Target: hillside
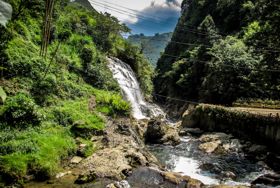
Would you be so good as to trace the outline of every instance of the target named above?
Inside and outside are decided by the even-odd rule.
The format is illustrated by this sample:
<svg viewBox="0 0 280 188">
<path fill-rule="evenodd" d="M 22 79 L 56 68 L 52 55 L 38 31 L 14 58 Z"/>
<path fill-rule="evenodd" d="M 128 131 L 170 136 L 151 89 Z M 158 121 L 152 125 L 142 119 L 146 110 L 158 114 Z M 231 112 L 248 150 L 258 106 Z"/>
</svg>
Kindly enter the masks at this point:
<svg viewBox="0 0 280 188">
<path fill-rule="evenodd" d="M 117 57 L 130 65 L 136 74 L 142 88 L 147 97 L 152 91 L 151 77 L 153 73 L 150 65 L 137 48 L 132 46 L 120 35 L 130 30 L 109 14 L 100 14 L 83 7 L 76 3 L 71 3 L 67 0 L 56 0 L 54 5 L 50 30 L 46 51 L 42 51 L 42 43 L 47 38 L 41 36 L 43 25 L 46 31 L 47 24 L 43 24 L 45 9 L 45 0 L 24 1 L 8 0 L 7 3 L 11 4 L 13 8 L 12 18 L 5 27 L 0 24 L 0 68 L 1 72 L 0 91 L 0 187 L 13 183 L 24 183 L 27 175 L 37 180 L 46 180 L 55 175 L 61 168 L 62 160 L 74 155 L 78 152 L 78 144 L 85 144 L 86 146 L 80 155 L 86 157 L 92 154 L 94 150 L 94 146 L 90 139 L 92 135 L 103 131 L 108 118 L 129 116 L 131 111 L 130 104 L 122 99 L 119 86 L 113 78 L 112 74 L 108 67 L 106 57 Z M 75 140 L 78 136 L 80 141 Z"/>
<path fill-rule="evenodd" d="M 160 55 L 164 50 L 171 38 L 172 34 L 173 33 L 164 33 L 162 34 L 156 34 L 153 36 L 146 36 L 142 34 L 136 35 L 131 35 L 128 37 L 128 41 L 137 46 L 141 49 L 146 58 L 150 61 L 153 66 L 156 67 L 156 64 L 158 60 L 160 57 Z"/>
<path fill-rule="evenodd" d="M 163 55 L 158 61 L 156 70 L 158 74 L 154 81 L 156 93 L 179 98 L 211 103 L 225 104 L 229 105 L 238 99 L 265 99 L 280 100 L 280 45 L 279 24 L 280 16 L 279 12 L 280 8 L 280 4 L 273 0 L 241 1 L 209 0 L 199 1 L 184 0 L 182 4 L 182 15 L 177 25 L 172 37 L 172 41 L 167 46 Z"/>
</svg>

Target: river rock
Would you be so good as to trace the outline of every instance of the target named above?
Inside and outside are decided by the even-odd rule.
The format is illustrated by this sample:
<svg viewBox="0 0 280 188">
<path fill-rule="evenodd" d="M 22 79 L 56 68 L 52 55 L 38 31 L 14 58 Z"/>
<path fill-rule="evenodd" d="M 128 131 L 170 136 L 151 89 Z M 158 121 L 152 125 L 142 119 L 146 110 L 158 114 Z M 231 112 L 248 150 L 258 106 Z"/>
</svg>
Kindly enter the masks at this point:
<svg viewBox="0 0 280 188">
<path fill-rule="evenodd" d="M 276 187 L 280 186 L 280 174 L 266 174 L 264 175 L 263 175 L 259 177 L 250 184 L 254 185 L 262 185 Z"/>
<path fill-rule="evenodd" d="M 200 168 L 200 169 L 214 173 L 219 174 L 222 170 L 222 168 L 218 165 L 220 164 L 212 163 L 204 163 L 198 167 Z"/>
<path fill-rule="evenodd" d="M 182 136 L 192 135 L 195 136 L 200 136 L 202 135 L 204 131 L 200 130 L 202 129 L 196 128 L 184 128 L 180 130 L 179 135 Z"/>
<path fill-rule="evenodd" d="M 75 156 L 71 159 L 70 163 L 75 164 L 76 164 L 80 163 L 83 159 L 81 157 Z"/>
<path fill-rule="evenodd" d="M 123 180 L 119 182 L 115 182 L 110 184 L 105 187 L 107 188 L 131 188 L 131 187 L 127 181 L 125 180 Z"/>
<path fill-rule="evenodd" d="M 199 149 L 207 153 L 212 153 L 218 148 L 221 143 L 221 142 L 220 140 L 216 140 L 218 141 L 207 142 L 199 145 Z"/>
<path fill-rule="evenodd" d="M 224 133 L 213 133 L 209 134 L 206 134 L 202 135 L 199 139 L 199 141 L 204 142 L 208 142 L 220 140 L 220 141 L 229 140 L 231 137 L 232 139 L 232 136 Z"/>
<path fill-rule="evenodd" d="M 224 171 L 221 173 L 222 177 L 226 178 L 235 179 L 236 178 L 236 174 L 230 171 Z"/>
<path fill-rule="evenodd" d="M 180 143 L 180 138 L 177 129 L 168 125 L 164 122 L 158 119 L 153 119 L 149 121 L 148 124 L 146 132 L 144 136 L 145 140 L 146 143 L 159 144 L 169 144 L 176 145 Z"/>
<path fill-rule="evenodd" d="M 267 147 L 262 145 L 255 145 L 255 144 L 251 146 L 248 150 L 249 153 L 256 154 L 265 154 L 267 151 Z"/>
<path fill-rule="evenodd" d="M 171 172 L 165 172 L 155 168 L 145 167 L 141 167 L 139 168 L 134 170 L 131 176 L 129 178 L 128 176 L 128 181 L 132 187 L 137 188 L 163 188 L 161 187 L 168 188 L 200 188 L 204 186 L 202 182 L 198 180 L 193 179 L 188 176 L 184 176 L 179 173 Z"/>
</svg>

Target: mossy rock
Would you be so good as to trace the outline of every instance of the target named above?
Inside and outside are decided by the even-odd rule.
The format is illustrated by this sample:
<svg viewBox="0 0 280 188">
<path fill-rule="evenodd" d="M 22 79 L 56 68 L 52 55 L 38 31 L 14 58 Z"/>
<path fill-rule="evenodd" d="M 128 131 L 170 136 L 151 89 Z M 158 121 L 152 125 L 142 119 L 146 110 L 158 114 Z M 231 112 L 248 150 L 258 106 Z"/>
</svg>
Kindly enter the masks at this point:
<svg viewBox="0 0 280 188">
<path fill-rule="evenodd" d="M 92 124 L 88 124 L 84 121 L 80 120 L 81 121 L 75 121 L 71 128 L 71 131 L 76 137 L 89 138 L 94 135 L 97 136 L 101 135 L 105 132 L 102 130 L 96 129 L 96 126 Z"/>
</svg>

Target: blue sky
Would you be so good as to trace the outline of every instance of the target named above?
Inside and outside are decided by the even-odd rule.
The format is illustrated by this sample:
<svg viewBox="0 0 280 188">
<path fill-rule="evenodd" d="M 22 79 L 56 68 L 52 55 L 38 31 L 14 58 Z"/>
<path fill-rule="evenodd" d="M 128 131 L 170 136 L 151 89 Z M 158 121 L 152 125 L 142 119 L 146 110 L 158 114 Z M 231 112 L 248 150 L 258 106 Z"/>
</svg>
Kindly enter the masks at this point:
<svg viewBox="0 0 280 188">
<path fill-rule="evenodd" d="M 127 24 L 132 30 L 132 33 L 135 34 L 143 33 L 146 35 L 153 35 L 156 33 L 161 33 L 173 31 L 180 15 L 180 8 L 182 0 L 129 0 L 89 0 L 95 9 L 101 12 L 107 12 L 116 17 L 122 22 Z"/>
</svg>

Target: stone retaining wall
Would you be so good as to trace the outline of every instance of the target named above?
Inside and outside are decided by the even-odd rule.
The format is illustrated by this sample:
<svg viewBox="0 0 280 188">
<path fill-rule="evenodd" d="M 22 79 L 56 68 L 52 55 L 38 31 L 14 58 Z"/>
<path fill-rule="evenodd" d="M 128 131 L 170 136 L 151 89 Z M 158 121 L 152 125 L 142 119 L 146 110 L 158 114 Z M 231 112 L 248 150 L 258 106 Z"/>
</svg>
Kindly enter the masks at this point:
<svg viewBox="0 0 280 188">
<path fill-rule="evenodd" d="M 232 134 L 240 138 L 246 138 L 252 140 L 257 143 L 266 145 L 271 148 L 274 152 L 280 153 L 280 120 L 279 116 L 271 116 L 267 115 L 255 114 L 247 112 L 235 110 L 228 108 L 219 106 L 211 105 L 206 105 L 202 104 L 200 105 L 191 107 L 184 113 L 182 123 L 182 127 L 197 127 L 206 131 L 218 131 Z"/>
</svg>

